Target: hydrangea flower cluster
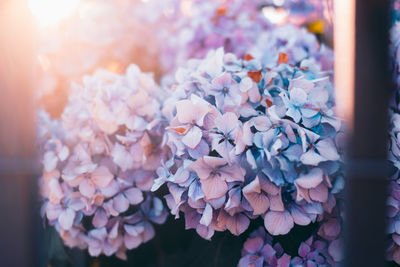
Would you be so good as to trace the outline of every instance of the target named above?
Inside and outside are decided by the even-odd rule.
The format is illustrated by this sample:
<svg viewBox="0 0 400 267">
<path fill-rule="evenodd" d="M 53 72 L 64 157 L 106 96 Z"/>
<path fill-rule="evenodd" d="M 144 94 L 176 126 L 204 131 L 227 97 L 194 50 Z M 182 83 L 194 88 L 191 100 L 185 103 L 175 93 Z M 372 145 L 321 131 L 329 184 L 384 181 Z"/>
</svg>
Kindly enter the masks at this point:
<svg viewBox="0 0 400 267">
<path fill-rule="evenodd" d="M 166 152 L 161 145 L 165 126 L 161 119 L 161 100 L 165 94 L 156 84 L 151 74 L 142 73 L 136 65 L 130 65 L 125 75 L 119 75 L 103 70 L 98 71 L 92 76 L 86 76 L 83 81 L 83 85 L 75 85 L 72 92 L 69 103 L 65 109 L 60 121 L 51 121 L 48 116 L 41 116 L 41 136 L 46 139 L 42 144 L 43 176 L 41 180 L 42 195 L 45 201 L 43 211 L 50 225 L 54 226 L 66 244 L 71 247 L 87 248 L 92 256 L 116 254 L 118 257 L 125 258 L 125 251 L 136 247 L 152 238 L 155 233 L 152 223 L 162 224 L 169 213 L 164 209 L 162 201 L 150 192 L 156 172 Z"/>
<path fill-rule="evenodd" d="M 328 48 L 324 44 L 320 44 L 315 35 L 310 33 L 304 28 L 300 28 L 292 24 L 284 24 L 263 32 L 258 36 L 256 44 L 249 50 L 250 54 L 261 61 L 264 67 L 273 67 L 278 60 L 279 53 L 283 53 L 288 55 L 289 61 L 288 63 L 297 65 L 305 59 L 313 60 L 316 65 L 318 64 L 325 71 L 331 71 L 333 68 L 333 53 L 332 49 Z"/>
<path fill-rule="evenodd" d="M 396 169 L 396 171 L 391 179 L 390 188 L 390 195 L 387 201 L 388 212 L 387 213 L 389 223 L 388 232 L 391 237 L 391 242 L 388 251 L 388 260 L 392 260 L 399 264 L 400 264 L 400 183 L 399 177 L 400 161 L 400 115 L 396 113 L 393 113 L 391 119 L 390 143 L 389 154 L 389 158 L 392 162 Z"/>
<path fill-rule="evenodd" d="M 388 232 L 390 236 L 390 244 L 387 256 L 388 260 L 394 261 L 398 264 L 400 264 L 400 206 L 400 182 L 399 178 L 400 162 L 400 126 L 399 103 L 400 97 L 399 93 L 400 83 L 400 48 L 400 23 L 397 21 L 393 26 L 391 30 L 391 38 L 392 60 L 393 62 L 395 82 L 397 87 L 391 102 L 391 122 L 389 132 L 390 138 L 389 155 L 389 159 L 393 164 L 396 170 L 391 178 L 390 187 L 390 195 L 387 201 L 387 206 L 388 208 L 387 215 L 389 223 Z M 398 6 L 399 1 L 395 1 L 395 5 Z"/>
<path fill-rule="evenodd" d="M 336 263 L 329 254 L 327 242 L 324 241 L 312 236 L 300 245 L 298 251 L 298 256 L 292 257 L 284 252 L 282 246 L 278 243 L 273 243 L 273 237 L 267 234 L 263 228 L 260 228 L 252 233 L 251 234 L 244 244 L 242 251 L 242 257 L 239 262 L 238 267 L 252 266 L 261 267 L 266 266 L 287 267 L 292 266 L 296 267 L 305 266 L 336 266 Z"/>
<path fill-rule="evenodd" d="M 388 200 L 388 216 L 389 222 L 388 233 L 391 237 L 391 241 L 388 250 L 388 254 L 387 256 L 388 260 L 394 261 L 398 264 L 400 264 L 400 229 L 399 225 L 400 221 L 400 186 L 397 179 L 392 181 L 391 182 L 390 187 L 391 193 L 390 191 L 390 196 Z M 396 177 L 400 175 L 397 170 Z"/>
<path fill-rule="evenodd" d="M 223 0 L 206 1 L 196 0 L 175 1 L 169 1 L 168 9 L 164 9 L 164 14 L 160 19 L 159 24 L 164 24 L 168 26 L 160 27 L 157 36 L 162 44 L 160 52 L 161 64 L 166 72 L 174 71 L 177 67 L 182 66 L 191 58 L 203 58 L 211 50 L 223 46 L 226 51 L 235 53 L 239 57 L 244 56 L 249 47 L 255 43 L 260 33 L 270 27 L 270 24 L 261 11 L 260 1 L 231 1 L 227 2 Z"/>
<path fill-rule="evenodd" d="M 263 216 L 266 230 L 273 235 L 285 235 L 296 225 L 308 225 L 324 212 L 324 203 L 332 200 L 334 194 L 340 192 L 343 186 L 343 180 L 340 174 L 340 158 L 334 138 L 341 127 L 339 120 L 335 117 L 332 85 L 328 76 L 320 71 L 318 65 L 309 60 L 303 60 L 298 67 L 289 64 L 288 55 L 281 53 L 275 66 L 271 68 L 263 68 L 261 63 L 249 55 L 246 60 L 241 60 L 221 48 L 209 52 L 204 60 L 189 60 L 186 69 L 180 68 L 175 75 L 177 83 L 173 86 L 171 96 L 165 103 L 163 112 L 169 123 L 166 133 L 166 142 L 172 152 L 171 156 L 157 172 L 159 176 L 151 190 L 156 190 L 166 182 L 170 193 L 165 197 L 172 213 L 178 218 L 180 210 L 185 214 L 186 228 L 194 228 L 203 238 L 210 239 L 215 231 L 227 230 L 236 235 L 243 233 L 248 227 L 251 219 Z"/>
</svg>

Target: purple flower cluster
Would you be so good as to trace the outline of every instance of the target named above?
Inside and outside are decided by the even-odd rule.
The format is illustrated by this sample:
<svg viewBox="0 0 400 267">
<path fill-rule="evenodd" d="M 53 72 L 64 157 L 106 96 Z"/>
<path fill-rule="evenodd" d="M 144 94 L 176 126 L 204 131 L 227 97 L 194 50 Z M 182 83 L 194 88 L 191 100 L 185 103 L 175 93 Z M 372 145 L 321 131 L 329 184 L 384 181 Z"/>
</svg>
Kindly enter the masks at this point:
<svg viewBox="0 0 400 267">
<path fill-rule="evenodd" d="M 172 152 L 170 157 L 158 171 L 159 176 L 151 190 L 156 190 L 166 182 L 170 193 L 165 197 L 172 213 L 178 218 L 180 210 L 185 214 L 186 228 L 195 228 L 202 237 L 210 239 L 215 231 L 227 230 L 236 235 L 243 233 L 248 227 L 251 219 L 261 216 L 269 233 L 273 235 L 286 235 L 295 224 L 306 225 L 316 221 L 318 216 L 324 213 L 324 203 L 334 201 L 334 194 L 339 193 L 344 185 L 340 172 L 340 159 L 335 138 L 341 126 L 334 113 L 333 88 L 329 78 L 309 60 L 303 60 L 298 67 L 289 64 L 288 55 L 281 53 L 277 63 L 271 68 L 263 68 L 261 63 L 255 59 L 241 60 L 221 48 L 209 52 L 204 60 L 190 60 L 185 68 L 177 69 L 176 83 L 171 89 L 171 97 L 165 101 L 163 112 L 169 123 L 166 133 L 166 143 Z"/>
<path fill-rule="evenodd" d="M 391 30 L 390 37 L 391 35 L 391 48 L 392 56 L 394 71 L 394 77 L 396 77 L 395 81 L 398 88 L 400 85 L 400 23 L 398 20 L 393 26 Z"/>
<path fill-rule="evenodd" d="M 242 257 L 239 262 L 238 266 L 241 267 L 250 266 L 261 267 L 265 266 L 280 267 L 287 267 L 291 266 L 295 267 L 306 266 L 336 266 L 336 263 L 328 252 L 328 246 L 327 242 L 319 238 L 312 236 L 300 245 L 298 251 L 298 255 L 294 257 L 284 253 L 282 246 L 279 243 L 273 242 L 273 237 L 267 234 L 263 228 L 261 228 L 251 233 L 244 245 L 242 251 Z"/>
<path fill-rule="evenodd" d="M 393 62 L 395 82 L 397 87 L 391 102 L 391 122 L 389 132 L 390 137 L 389 148 L 389 159 L 393 164 L 396 170 L 391 178 L 390 187 L 390 195 L 387 201 L 387 215 L 389 224 L 387 232 L 390 236 L 390 245 L 388 249 L 387 258 L 388 260 L 392 260 L 399 264 L 400 264 L 400 184 L 399 176 L 400 162 L 400 119 L 399 108 L 400 68 L 400 24 L 398 20 L 393 26 L 391 30 L 391 38 L 392 60 Z M 396 10 L 398 10 L 399 1 L 395 1 Z"/>
<path fill-rule="evenodd" d="M 250 54 L 261 61 L 264 67 L 273 67 L 278 60 L 279 52 L 288 55 L 290 61 L 288 63 L 296 65 L 306 59 L 312 61 L 314 68 L 320 68 L 325 71 L 332 71 L 333 67 L 333 53 L 332 49 L 328 48 L 324 44 L 320 44 L 315 35 L 310 33 L 304 28 L 300 28 L 292 24 L 286 24 L 274 27 L 267 31 L 262 32 L 258 37 L 256 43 L 249 51 Z"/>
<path fill-rule="evenodd" d="M 387 256 L 388 260 L 392 260 L 399 264 L 400 264 L 400 189 L 399 180 L 400 158 L 400 115 L 396 113 L 393 113 L 391 119 L 390 139 L 389 158 L 392 162 L 396 169 L 396 171 L 391 179 L 390 188 L 390 195 L 387 201 L 387 205 L 388 209 L 387 213 L 388 221 L 389 221 L 388 232 L 391 236 L 391 242 L 389 247 Z"/>
<path fill-rule="evenodd" d="M 155 233 L 152 223 L 162 224 L 169 213 L 164 209 L 162 201 L 150 192 L 157 169 L 166 153 L 165 148 L 161 146 L 165 126 L 161 119 L 161 99 L 166 95 L 155 83 L 151 74 L 142 73 L 136 65 L 130 65 L 125 75 L 114 74 L 101 69 L 92 76 L 86 76 L 83 81 L 83 85 L 75 85 L 69 101 L 60 121 L 51 121 L 47 115 L 40 115 L 40 132 L 42 151 L 43 175 L 41 181 L 42 195 L 45 201 L 43 211 L 50 225 L 54 226 L 66 244 L 71 247 L 87 248 L 92 256 L 116 254 L 118 257 L 125 258 L 125 251 L 136 247 L 152 238 Z"/>
<path fill-rule="evenodd" d="M 391 236 L 391 242 L 389 247 L 387 256 L 388 260 L 392 260 L 399 264 L 400 264 L 400 205 L 400 186 L 396 180 L 393 180 L 390 185 L 391 194 L 388 200 L 388 215 L 389 223 L 388 232 Z M 398 176 L 398 172 L 397 170 L 396 176 Z"/>
</svg>

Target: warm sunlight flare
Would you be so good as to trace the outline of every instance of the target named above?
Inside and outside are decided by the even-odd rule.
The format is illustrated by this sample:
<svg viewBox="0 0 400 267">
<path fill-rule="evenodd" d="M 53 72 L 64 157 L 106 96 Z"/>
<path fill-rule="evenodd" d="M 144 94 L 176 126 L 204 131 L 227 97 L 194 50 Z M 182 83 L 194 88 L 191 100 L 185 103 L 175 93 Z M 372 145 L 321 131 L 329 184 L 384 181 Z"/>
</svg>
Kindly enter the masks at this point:
<svg viewBox="0 0 400 267">
<path fill-rule="evenodd" d="M 61 21 L 66 18 L 75 10 L 78 5 L 80 0 L 29 0 L 29 7 L 34 16 L 36 17 L 41 26 L 53 26 L 57 24 Z"/>
</svg>

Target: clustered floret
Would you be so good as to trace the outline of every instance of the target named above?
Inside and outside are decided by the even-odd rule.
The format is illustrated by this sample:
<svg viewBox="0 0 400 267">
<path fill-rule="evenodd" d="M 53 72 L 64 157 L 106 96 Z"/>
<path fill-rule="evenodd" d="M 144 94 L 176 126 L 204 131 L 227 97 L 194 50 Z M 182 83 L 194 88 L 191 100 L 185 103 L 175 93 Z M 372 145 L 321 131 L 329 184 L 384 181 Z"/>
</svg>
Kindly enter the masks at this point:
<svg viewBox="0 0 400 267">
<path fill-rule="evenodd" d="M 336 266 L 336 263 L 328 252 L 328 243 L 324 240 L 320 239 L 316 236 L 312 236 L 300 244 L 298 251 L 298 255 L 294 256 L 291 256 L 285 253 L 282 247 L 279 243 L 273 243 L 273 237 L 267 234 L 263 228 L 261 228 L 250 234 L 250 235 L 244 244 L 242 251 L 242 257 L 239 262 L 239 267 L 251 266 L 260 267 L 266 266 L 279 267 L 287 267 L 292 266 L 296 267 L 307 266 Z"/>
<path fill-rule="evenodd" d="M 68 246 L 88 249 L 91 256 L 115 254 L 124 259 L 127 251 L 151 239 L 156 234 L 152 223 L 163 224 L 168 214 L 162 199 L 157 197 L 160 187 L 167 187 L 168 193 L 164 197 L 170 212 L 177 218 L 183 214 L 187 229 L 195 229 L 204 239 L 211 239 L 215 232 L 227 230 L 238 236 L 248 229 L 251 221 L 261 217 L 265 227 L 251 234 L 243 249 L 239 266 L 274 266 L 333 265 L 341 260 L 340 247 L 343 216 L 339 197 L 344 185 L 341 169 L 340 137 L 342 126 L 335 112 L 334 90 L 331 79 L 333 58 L 332 50 L 320 44 L 314 35 L 299 27 L 289 24 L 279 26 L 271 24 L 261 12 L 266 1 L 231 1 L 170 0 L 130 4 L 125 1 L 118 1 L 125 11 L 140 19 L 147 31 L 156 33 L 150 39 L 126 35 L 125 31 L 144 32 L 138 23 L 127 23 L 119 15 L 104 28 L 96 29 L 95 25 L 109 14 L 119 14 L 114 10 L 108 11 L 109 3 L 92 4 L 86 24 L 82 24 L 80 39 L 90 47 L 100 45 L 91 58 L 84 50 L 85 64 L 64 64 L 71 61 L 55 58 L 50 61 L 59 63 L 60 76 L 78 77 L 101 61 L 114 72 L 121 67 L 107 64 L 122 61 L 133 43 L 159 55 L 160 66 L 153 66 L 156 61 L 153 57 L 146 61 L 167 80 L 162 88 L 156 84 L 152 75 L 141 71 L 136 65 L 129 66 L 124 75 L 101 69 L 83 79 L 83 85 L 73 84 L 68 102 L 60 119 L 53 120 L 43 111 L 39 117 L 39 142 L 41 146 L 43 169 L 41 188 L 44 201 L 43 214 Z M 315 222 L 318 228 L 309 239 L 301 244 L 297 256 L 286 254 L 282 246 L 274 240 L 274 236 L 288 234 L 295 225 L 308 225 Z M 122 53 L 118 43 L 124 43 Z"/>
<path fill-rule="evenodd" d="M 341 126 L 334 113 L 333 88 L 328 76 L 307 60 L 296 66 L 288 64 L 287 55 L 282 53 L 274 68 L 263 68 L 261 63 L 256 60 L 238 60 L 234 54 L 224 53 L 222 48 L 210 52 L 204 60 L 190 60 L 185 69 L 179 69 L 176 74 L 176 84 L 164 107 L 164 113 L 170 123 L 166 132 L 166 142 L 172 152 L 170 157 L 158 171 L 159 176 L 151 190 L 157 189 L 165 182 L 171 193 L 165 197 L 172 213 L 179 218 L 179 211 L 185 213 L 186 228 L 195 228 L 202 237 L 210 239 L 215 231 L 227 230 L 236 235 L 243 233 L 248 227 L 251 219 L 262 216 L 267 230 L 272 235 L 287 234 L 295 224 L 308 225 L 324 212 L 323 204 L 342 190 L 343 180 L 340 174 L 340 156 L 338 152 L 335 137 Z"/>
<path fill-rule="evenodd" d="M 45 200 L 43 208 L 49 224 L 55 227 L 66 244 L 71 247 L 87 248 L 92 256 L 116 254 L 124 259 L 126 249 L 132 249 L 151 239 L 155 234 L 152 223 L 162 224 L 168 215 L 161 200 L 150 192 L 156 174 L 156 170 L 165 153 L 162 143 L 162 130 L 164 126 L 160 114 L 161 103 L 164 93 L 154 82 L 152 75 L 141 72 L 137 66 L 131 65 L 127 70 L 125 75 L 118 75 L 102 70 L 84 78 L 83 85 L 75 85 L 68 104 L 60 121 L 53 121 L 46 115 L 41 115 L 42 126 L 41 135 L 44 139 L 42 146 L 43 176 L 41 180 L 42 194 Z"/>
</svg>

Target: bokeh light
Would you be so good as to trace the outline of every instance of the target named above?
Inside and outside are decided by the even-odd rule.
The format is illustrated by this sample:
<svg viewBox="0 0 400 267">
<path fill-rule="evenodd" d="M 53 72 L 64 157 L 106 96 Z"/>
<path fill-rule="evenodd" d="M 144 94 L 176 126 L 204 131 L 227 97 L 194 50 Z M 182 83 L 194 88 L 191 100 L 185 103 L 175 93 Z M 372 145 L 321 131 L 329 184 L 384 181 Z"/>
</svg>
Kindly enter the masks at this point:
<svg viewBox="0 0 400 267">
<path fill-rule="evenodd" d="M 81 0 L 29 0 L 29 8 L 38 21 L 40 25 L 45 27 L 56 26 L 60 22 L 68 17 L 77 7 L 80 1 Z"/>
</svg>

